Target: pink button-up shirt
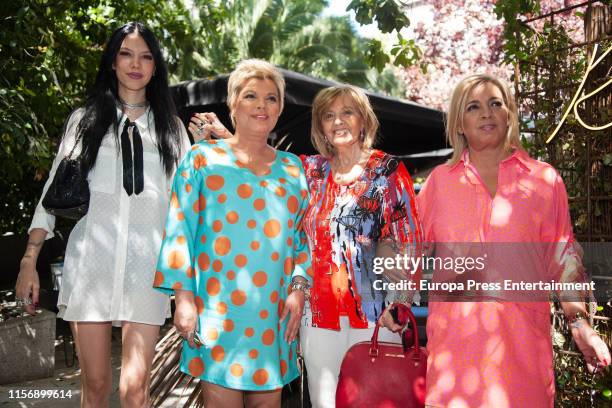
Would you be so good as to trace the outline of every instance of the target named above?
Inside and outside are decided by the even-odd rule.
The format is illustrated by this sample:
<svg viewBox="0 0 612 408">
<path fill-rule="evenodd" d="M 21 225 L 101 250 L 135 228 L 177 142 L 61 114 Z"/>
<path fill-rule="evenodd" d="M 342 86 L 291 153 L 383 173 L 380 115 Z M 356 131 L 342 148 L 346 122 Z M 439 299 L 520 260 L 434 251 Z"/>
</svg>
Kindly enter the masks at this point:
<svg viewBox="0 0 612 408">
<path fill-rule="evenodd" d="M 464 245 L 468 243 L 482 243 L 506 254 L 507 264 L 490 273 L 501 275 L 493 278 L 523 279 L 525 270 L 538 275 L 544 280 L 560 279 L 564 269 L 579 262 L 574 246 L 566 192 L 562 179 L 552 166 L 529 157 L 524 151 L 518 149 L 499 164 L 497 192 L 492 198 L 465 150 L 460 161 L 452 166 L 440 165 L 431 173 L 417 198 L 425 242 Z M 429 355 L 427 381 L 427 404 L 443 407 L 552 407 L 554 402 L 554 378 L 550 329 L 550 308 L 548 302 L 499 301 L 505 297 L 493 294 L 492 302 L 429 302 L 430 312 L 427 325 Z"/>
</svg>

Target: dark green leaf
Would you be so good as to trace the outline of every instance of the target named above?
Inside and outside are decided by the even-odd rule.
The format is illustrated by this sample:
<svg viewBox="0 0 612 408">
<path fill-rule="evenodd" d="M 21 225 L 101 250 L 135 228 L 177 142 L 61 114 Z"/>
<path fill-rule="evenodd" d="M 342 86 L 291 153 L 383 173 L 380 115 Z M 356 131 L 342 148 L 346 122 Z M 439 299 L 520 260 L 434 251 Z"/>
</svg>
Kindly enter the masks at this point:
<svg viewBox="0 0 612 408">
<path fill-rule="evenodd" d="M 383 70 L 386 64 L 390 62 L 390 57 L 384 52 L 382 48 L 382 44 L 379 40 L 371 39 L 368 44 L 368 48 L 366 54 L 366 59 L 371 66 L 375 68 L 379 73 Z"/>
</svg>

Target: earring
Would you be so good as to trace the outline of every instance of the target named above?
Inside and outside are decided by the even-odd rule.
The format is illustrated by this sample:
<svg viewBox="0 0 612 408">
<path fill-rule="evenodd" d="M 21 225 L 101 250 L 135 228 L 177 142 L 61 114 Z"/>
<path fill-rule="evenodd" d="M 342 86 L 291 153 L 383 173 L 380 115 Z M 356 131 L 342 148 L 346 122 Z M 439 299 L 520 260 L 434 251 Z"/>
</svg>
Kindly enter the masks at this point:
<svg viewBox="0 0 612 408">
<path fill-rule="evenodd" d="M 360 132 L 360 140 L 362 143 L 365 139 L 365 130 L 362 128 Z"/>
</svg>

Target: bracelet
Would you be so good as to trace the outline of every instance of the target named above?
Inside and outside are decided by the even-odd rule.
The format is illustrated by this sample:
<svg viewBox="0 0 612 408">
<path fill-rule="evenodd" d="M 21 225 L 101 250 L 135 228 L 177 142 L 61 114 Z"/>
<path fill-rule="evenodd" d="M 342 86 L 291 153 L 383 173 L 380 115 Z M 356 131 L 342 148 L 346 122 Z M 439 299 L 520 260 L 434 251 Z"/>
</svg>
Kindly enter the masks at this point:
<svg viewBox="0 0 612 408">
<path fill-rule="evenodd" d="M 412 304 L 412 293 L 408 293 L 407 291 L 396 291 L 395 294 L 393 301 L 395 303 L 400 303 L 409 306 Z"/>
<path fill-rule="evenodd" d="M 588 319 L 588 315 L 586 313 L 582 312 L 576 312 L 573 316 L 569 317 L 568 318 L 568 325 L 574 328 L 577 328 L 581 325 L 577 323 L 579 322 L 579 321 Z"/>
<path fill-rule="evenodd" d="M 306 282 L 295 280 L 291 282 L 290 287 L 292 291 L 296 290 L 304 292 L 305 298 L 308 302 L 310 299 L 310 286 L 306 280 Z"/>
</svg>

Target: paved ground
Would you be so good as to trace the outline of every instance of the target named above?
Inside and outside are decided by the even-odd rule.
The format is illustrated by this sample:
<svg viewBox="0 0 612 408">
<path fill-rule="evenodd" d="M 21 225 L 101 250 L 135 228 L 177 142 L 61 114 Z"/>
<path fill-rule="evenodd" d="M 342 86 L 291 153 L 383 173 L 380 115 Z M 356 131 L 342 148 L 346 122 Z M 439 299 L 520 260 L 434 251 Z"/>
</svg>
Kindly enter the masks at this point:
<svg viewBox="0 0 612 408">
<path fill-rule="evenodd" d="M 66 323 L 58 319 L 56 322 L 55 360 L 53 376 L 41 379 L 0 385 L 0 408 L 27 407 L 41 408 L 70 407 L 79 407 L 81 395 L 80 386 L 80 370 L 69 335 L 65 343 L 63 333 L 70 333 L 69 329 Z M 111 351 L 111 360 L 113 379 L 112 392 L 110 402 L 110 408 L 120 407 L 118 387 L 121 359 L 121 330 L 113 327 Z M 193 385 L 186 388 L 184 384 L 180 384 L 164 402 L 156 408 L 183 407 L 193 390 Z M 283 408 L 296 407 L 301 406 L 300 383 L 297 379 L 290 387 L 286 387 L 283 391 Z M 26 357 L 23 362 L 17 360 L 17 368 L 9 368 L 4 364 L 0 364 L 1 373 L 19 373 L 19 367 L 32 364 L 32 358 Z M 36 331 L 30 328 L 21 332 L 12 332 L 8 334 L 11 340 L 21 341 L 20 336 L 24 336 L 24 341 L 28 341 L 28 336 L 32 336 Z M 171 329 L 172 325 L 170 321 L 161 329 L 160 339 Z M 41 393 L 43 391 L 47 394 L 54 394 L 58 397 L 51 398 L 46 396 L 34 398 L 33 392 Z M 0 310 L 5 304 L 2 300 L 0 291 Z M 8 360 L 14 365 L 16 360 Z M 6 332 L 1 336 L 7 336 Z"/>
<path fill-rule="evenodd" d="M 44 408 L 79 407 L 81 393 L 80 388 L 80 371 L 77 360 L 72 367 L 66 367 L 71 363 L 73 358 L 71 345 L 67 347 L 67 360 L 64 355 L 64 344 L 62 339 L 56 340 L 55 355 L 55 371 L 53 377 L 19 383 L 0 385 L 0 408 L 27 407 Z M 119 407 L 118 384 L 120 368 L 121 345 L 120 341 L 121 333 L 119 329 L 114 329 L 112 345 L 113 389 L 110 403 L 110 407 Z M 47 398 L 31 399 L 21 399 L 11 398 L 11 393 L 14 397 L 17 390 L 57 390 L 59 394 L 63 394 L 65 398 L 51 399 Z M 182 407 L 184 400 L 180 394 L 183 388 L 179 388 L 173 398 L 169 398 L 162 407 Z"/>
</svg>

